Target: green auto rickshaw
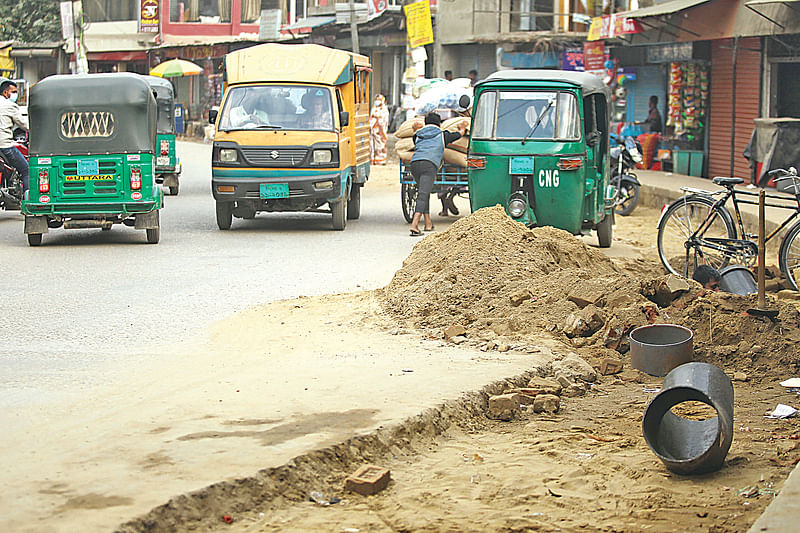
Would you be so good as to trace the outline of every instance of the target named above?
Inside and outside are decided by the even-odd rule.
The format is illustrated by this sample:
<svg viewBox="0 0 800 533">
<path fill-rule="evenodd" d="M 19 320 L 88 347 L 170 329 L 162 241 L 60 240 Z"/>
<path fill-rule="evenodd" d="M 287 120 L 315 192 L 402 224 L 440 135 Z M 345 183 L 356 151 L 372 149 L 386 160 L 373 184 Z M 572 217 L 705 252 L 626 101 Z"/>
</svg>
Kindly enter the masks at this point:
<svg viewBox="0 0 800 533">
<path fill-rule="evenodd" d="M 176 152 L 175 96 L 171 82 L 163 78 L 152 76 L 143 76 L 150 85 L 156 98 L 158 110 L 157 114 L 156 167 L 156 181 L 168 188 L 170 195 L 176 196 L 179 191 L 179 176 L 182 170 L 182 166 Z"/>
<path fill-rule="evenodd" d="M 111 229 L 112 225 L 119 223 L 145 230 L 148 243 L 158 243 L 160 234 L 159 211 L 163 206 L 163 193 L 155 182 L 156 118 L 156 103 L 149 84 L 137 74 L 120 73 L 116 74 L 59 75 L 46 78 L 30 89 L 29 116 L 31 134 L 29 164 L 30 189 L 22 203 L 22 212 L 25 216 L 24 230 L 31 246 L 38 246 L 50 228 L 81 229 L 92 228 Z"/>
<path fill-rule="evenodd" d="M 586 73 L 549 70 L 510 70 L 496 72 L 476 85 L 468 159 L 468 181 L 472 211 L 501 203 L 512 218 L 529 226 L 551 225 L 579 235 L 596 229 L 600 247 L 610 247 L 612 238 L 612 193 L 609 189 L 609 90 L 599 77 Z"/>
</svg>

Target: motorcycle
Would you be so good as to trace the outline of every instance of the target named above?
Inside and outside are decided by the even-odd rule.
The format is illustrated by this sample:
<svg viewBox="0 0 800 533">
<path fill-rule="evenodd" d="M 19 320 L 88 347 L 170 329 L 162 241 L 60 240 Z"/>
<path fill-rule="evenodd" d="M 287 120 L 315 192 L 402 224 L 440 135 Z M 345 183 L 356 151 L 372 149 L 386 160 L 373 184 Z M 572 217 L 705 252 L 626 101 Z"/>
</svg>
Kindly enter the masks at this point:
<svg viewBox="0 0 800 533">
<path fill-rule="evenodd" d="M 614 187 L 614 195 L 613 200 L 615 213 L 624 216 L 629 215 L 635 208 L 638 203 L 641 185 L 637 177 L 632 171 L 635 165 L 643 162 L 640 143 L 631 137 L 626 137 L 623 142 L 610 149 L 611 165 L 611 172 L 610 185 Z M 617 138 L 618 144 L 621 139 Z"/>
<path fill-rule="evenodd" d="M 16 168 L 10 165 L 0 152 L 0 209 L 10 210 L 19 210 L 23 195 L 23 180 Z M 28 157 L 28 147 L 26 134 L 17 130 L 14 137 L 14 147 L 18 149 L 27 160 Z"/>
</svg>

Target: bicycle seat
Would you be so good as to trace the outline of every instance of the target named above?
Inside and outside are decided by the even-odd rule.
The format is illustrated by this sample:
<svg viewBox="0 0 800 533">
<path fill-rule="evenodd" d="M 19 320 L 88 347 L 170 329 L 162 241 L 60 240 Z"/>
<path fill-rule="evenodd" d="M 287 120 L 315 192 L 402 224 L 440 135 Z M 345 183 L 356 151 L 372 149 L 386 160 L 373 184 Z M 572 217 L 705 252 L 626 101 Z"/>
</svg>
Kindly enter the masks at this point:
<svg viewBox="0 0 800 533">
<path fill-rule="evenodd" d="M 724 186 L 740 184 L 744 183 L 744 179 L 737 177 L 715 177 L 711 180 L 717 185 Z"/>
</svg>

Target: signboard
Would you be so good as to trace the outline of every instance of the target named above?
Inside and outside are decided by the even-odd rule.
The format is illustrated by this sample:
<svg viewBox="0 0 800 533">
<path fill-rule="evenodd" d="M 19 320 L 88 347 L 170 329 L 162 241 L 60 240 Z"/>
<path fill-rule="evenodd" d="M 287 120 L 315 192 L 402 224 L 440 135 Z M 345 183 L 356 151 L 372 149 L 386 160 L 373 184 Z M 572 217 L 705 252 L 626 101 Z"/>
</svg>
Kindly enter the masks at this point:
<svg viewBox="0 0 800 533">
<path fill-rule="evenodd" d="M 408 4 L 403 7 L 406 18 L 407 31 L 410 48 L 414 48 L 430 44 L 434 42 L 429 0 L 422 0 L 411 4 Z"/>
<path fill-rule="evenodd" d="M 261 13 L 259 28 L 259 40 L 266 41 L 277 41 L 280 36 L 281 9 L 263 9 Z"/>
<path fill-rule="evenodd" d="M 605 15 L 601 17 L 593 17 L 587 38 L 588 42 L 617 37 L 623 35 L 640 33 L 643 31 L 640 21 L 615 14 L 611 15 Z"/>
<path fill-rule="evenodd" d="M 72 2 L 62 2 L 60 4 L 60 12 L 62 31 L 62 37 L 68 41 L 74 39 L 74 28 L 72 8 Z"/>
<path fill-rule="evenodd" d="M 160 24 L 159 9 L 159 4 L 158 0 L 140 0 L 139 5 L 139 33 L 158 33 Z"/>
<path fill-rule="evenodd" d="M 581 48 L 567 48 L 562 51 L 561 66 L 561 70 L 576 71 L 584 71 L 584 50 Z"/>
<path fill-rule="evenodd" d="M 605 63 L 605 43 L 602 41 L 596 41 L 594 42 L 584 42 L 584 67 L 585 71 L 602 77 L 606 74 Z"/>
<path fill-rule="evenodd" d="M 383 13 L 387 8 L 388 0 L 367 0 L 368 16 L 369 19 L 375 18 Z"/>
<path fill-rule="evenodd" d="M 647 48 L 647 54 L 648 62 L 653 63 L 661 63 L 677 61 L 688 61 L 693 59 L 693 42 L 684 42 L 682 43 L 672 43 L 652 45 Z"/>
</svg>

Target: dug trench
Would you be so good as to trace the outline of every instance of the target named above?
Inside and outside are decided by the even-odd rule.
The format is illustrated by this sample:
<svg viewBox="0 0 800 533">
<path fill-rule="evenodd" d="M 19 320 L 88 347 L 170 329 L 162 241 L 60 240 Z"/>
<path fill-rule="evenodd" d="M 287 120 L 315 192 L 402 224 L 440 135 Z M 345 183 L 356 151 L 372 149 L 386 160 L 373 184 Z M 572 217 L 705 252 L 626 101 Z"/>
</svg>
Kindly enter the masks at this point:
<svg viewBox="0 0 800 533">
<path fill-rule="evenodd" d="M 743 311 L 755 305 L 752 298 L 703 291 L 699 285 L 662 275 L 659 266 L 647 257 L 611 259 L 566 233 L 551 228 L 525 229 L 496 208 L 482 210 L 421 241 L 387 287 L 368 295 L 382 304 L 367 323 L 394 333 L 406 333 L 486 351 L 531 354 L 530 370 L 427 410 L 402 422 L 297 457 L 282 466 L 265 469 L 245 478 L 224 481 L 176 498 L 119 527 L 120 531 L 172 531 L 228 529 L 234 531 L 565 531 L 673 531 L 677 523 L 686 531 L 743 531 L 760 515 L 800 457 L 798 421 L 763 418 L 778 403 L 791 403 L 796 398 L 777 383 L 797 373 L 800 360 L 794 348 L 800 337 L 797 309 L 792 301 L 770 298 L 770 304 L 780 310 L 779 321 L 751 317 Z M 735 377 L 734 439 L 724 467 L 714 473 L 698 476 L 672 475 L 648 448 L 641 434 L 641 417 L 662 381 L 630 368 L 626 336 L 633 328 L 650 323 L 679 323 L 695 331 L 695 359 L 716 364 Z M 487 419 L 489 397 L 517 388 L 542 387 L 542 378 L 554 379 L 560 399 L 558 411 L 538 413 L 528 406 L 513 413 L 509 422 Z M 392 480 L 386 491 L 367 497 L 343 492 L 344 478 L 366 462 L 391 469 Z M 710 416 L 704 405 L 684 404 L 675 409 L 691 419 Z M 326 507 L 308 500 L 312 490 L 342 500 Z M 603 363 L 620 362 L 623 371 L 606 376 L 597 371 Z M 770 286 L 780 290 L 781 279 L 775 278 Z M 641 218 L 658 215 L 642 210 Z M 634 232 L 627 237 L 647 240 Z M 364 299 L 364 294 L 341 297 Z"/>
</svg>

